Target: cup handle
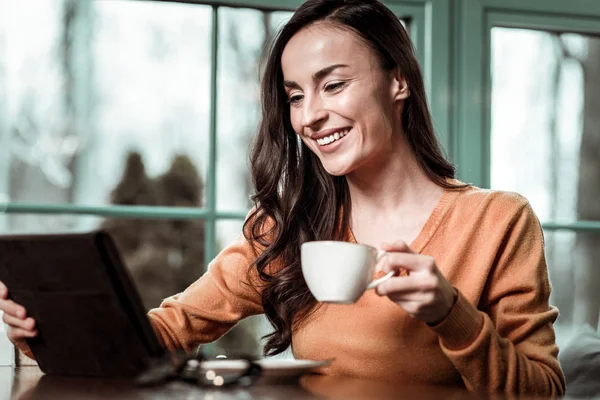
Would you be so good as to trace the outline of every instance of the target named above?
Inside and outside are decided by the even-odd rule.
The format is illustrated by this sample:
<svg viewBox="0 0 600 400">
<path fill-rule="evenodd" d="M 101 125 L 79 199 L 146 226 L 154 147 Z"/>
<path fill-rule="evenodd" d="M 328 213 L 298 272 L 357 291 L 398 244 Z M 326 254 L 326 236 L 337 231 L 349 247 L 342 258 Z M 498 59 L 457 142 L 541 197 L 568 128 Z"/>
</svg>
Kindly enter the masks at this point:
<svg viewBox="0 0 600 400">
<path fill-rule="evenodd" d="M 380 284 L 392 277 L 396 275 L 396 271 L 391 271 L 384 276 L 369 283 L 369 284 L 366 289 L 367 290 L 373 289 L 377 287 Z M 377 261 L 375 262 L 379 263 L 381 259 L 387 255 L 388 254 L 386 251 L 382 251 L 378 254 L 377 259 Z"/>
<path fill-rule="evenodd" d="M 389 273 L 382 277 L 373 281 L 367 286 L 366 290 L 374 289 L 375 288 L 380 284 L 387 280 L 396 275 L 396 271 L 390 271 Z"/>
</svg>

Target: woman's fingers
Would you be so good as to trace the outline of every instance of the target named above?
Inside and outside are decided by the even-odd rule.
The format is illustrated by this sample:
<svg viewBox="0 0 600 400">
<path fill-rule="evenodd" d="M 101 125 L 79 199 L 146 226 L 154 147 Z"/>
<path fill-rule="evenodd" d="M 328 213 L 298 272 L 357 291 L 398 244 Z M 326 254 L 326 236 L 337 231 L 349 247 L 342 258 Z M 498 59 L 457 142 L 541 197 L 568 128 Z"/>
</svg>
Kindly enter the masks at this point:
<svg viewBox="0 0 600 400">
<path fill-rule="evenodd" d="M 418 286 L 418 278 L 411 276 L 403 276 L 399 277 L 393 277 L 383 282 L 377 286 L 376 290 L 379 295 L 389 295 L 400 296 L 419 291 Z"/>
<path fill-rule="evenodd" d="M 4 322 L 10 326 L 27 330 L 34 330 L 35 326 L 35 320 L 32 318 L 21 319 L 5 313 L 2 318 Z"/>
<path fill-rule="evenodd" d="M 414 251 L 409 247 L 407 243 L 401 240 L 397 240 L 399 241 L 391 242 L 386 242 L 381 244 L 381 249 L 388 252 L 399 252 L 414 253 Z"/>
<path fill-rule="evenodd" d="M 29 348 L 25 339 L 36 337 L 39 332 L 35 329 L 36 323 L 34 319 L 27 316 L 26 309 L 8 298 L 8 290 L 5 284 L 0 281 L 0 309 L 3 313 L 2 318 L 3 322 L 8 325 L 7 334 L 8 339 L 18 348 L 25 352 Z"/>
<path fill-rule="evenodd" d="M 457 297 L 457 292 L 450 283 L 439 271 L 435 261 L 432 257 L 416 253 L 403 241 L 399 241 L 389 244 L 382 244 L 381 248 L 388 253 L 383 257 L 381 269 L 386 272 L 402 269 L 408 271 L 408 276 L 393 278 L 380 284 L 377 288 L 378 295 L 385 295 L 405 309 L 412 316 L 428 323 L 437 323 L 447 316 L 455 302 Z"/>
<path fill-rule="evenodd" d="M 424 303 L 430 303 L 434 301 L 436 293 L 435 283 L 422 283 L 427 280 L 420 277 L 408 275 L 395 278 L 391 278 L 387 281 L 380 284 L 376 290 L 378 295 L 387 296 L 393 301 L 398 303 L 416 301 Z"/>
<path fill-rule="evenodd" d="M 18 304 L 11 300 L 4 299 L 0 299 L 0 310 L 7 314 L 23 319 L 26 317 L 26 311 L 24 307 Z"/>
<path fill-rule="evenodd" d="M 434 272 L 436 268 L 435 260 L 432 257 L 424 255 L 412 253 L 388 252 L 385 257 L 382 258 L 382 268 L 385 273 L 393 270 L 404 269 L 409 272 L 420 272 L 418 271 Z"/>
<path fill-rule="evenodd" d="M 7 332 L 7 335 L 10 341 L 16 345 L 20 342 L 23 342 L 27 338 L 32 338 L 38 335 L 37 330 L 26 330 L 19 328 L 10 327 Z"/>
</svg>

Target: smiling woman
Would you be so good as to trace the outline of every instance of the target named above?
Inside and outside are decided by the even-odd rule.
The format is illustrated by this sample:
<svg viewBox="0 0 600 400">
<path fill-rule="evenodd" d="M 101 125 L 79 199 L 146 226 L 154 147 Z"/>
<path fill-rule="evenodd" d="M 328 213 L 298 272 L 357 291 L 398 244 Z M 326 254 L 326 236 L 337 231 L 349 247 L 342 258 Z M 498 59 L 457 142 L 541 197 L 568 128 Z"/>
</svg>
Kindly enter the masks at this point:
<svg viewBox="0 0 600 400">
<path fill-rule="evenodd" d="M 385 238 L 366 231 L 361 235 L 359 228 L 369 216 L 365 211 L 371 208 L 370 192 L 377 189 L 364 186 L 365 181 L 392 188 L 398 187 L 398 179 L 416 182 L 424 208 L 410 217 L 414 224 L 404 238 L 414 237 L 437 204 L 443 190 L 465 186 L 446 180 L 454 177 L 454 168 L 443 156 L 433 130 L 426 102 L 422 75 L 408 34 L 394 14 L 376 2 L 349 2 L 344 6 L 339 1 L 308 1 L 282 30 L 272 48 L 263 83 L 263 118 L 252 156 L 253 174 L 257 192 L 255 200 L 261 206 L 247 223 L 254 239 L 261 243 L 260 233 L 263 222 L 275 221 L 276 239 L 258 259 L 256 265 L 261 272 L 280 257 L 290 266 L 274 277 L 263 293 L 266 314 L 278 329 L 269 339 L 267 349 L 277 353 L 291 344 L 293 321 L 315 304 L 304 282 L 298 265 L 300 244 L 307 240 L 345 239 L 350 226 L 358 239 L 378 247 Z M 294 300 L 284 304 L 278 298 L 282 292 Z M 279 184 L 282 188 L 282 196 L 271 190 Z M 297 134 L 303 144 L 298 147 Z M 357 206 L 362 213 L 353 212 Z"/>
</svg>

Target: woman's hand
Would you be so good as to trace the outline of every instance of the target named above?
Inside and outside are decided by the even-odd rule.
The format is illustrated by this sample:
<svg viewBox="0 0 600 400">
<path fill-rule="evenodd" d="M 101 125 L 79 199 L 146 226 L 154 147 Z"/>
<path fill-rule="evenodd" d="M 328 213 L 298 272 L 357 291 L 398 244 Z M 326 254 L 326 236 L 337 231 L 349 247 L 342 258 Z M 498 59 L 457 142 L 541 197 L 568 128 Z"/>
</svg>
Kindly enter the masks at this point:
<svg viewBox="0 0 600 400">
<path fill-rule="evenodd" d="M 379 295 L 385 295 L 405 309 L 410 315 L 431 325 L 435 325 L 443 320 L 450 312 L 457 298 L 458 292 L 439 271 L 433 258 L 413 252 L 405 242 L 399 241 L 392 244 L 383 244 L 381 248 L 388 253 L 381 260 L 383 272 L 397 271 L 401 269 L 406 269 L 409 275 L 392 278 L 380 284 L 376 290 Z"/>
<path fill-rule="evenodd" d="M 8 326 L 7 335 L 9 339 L 17 348 L 23 352 L 29 352 L 29 347 L 26 341 L 26 338 L 34 338 L 37 334 L 37 330 L 35 330 L 35 322 L 33 318 L 27 317 L 27 313 L 24 307 L 8 299 L 8 288 L 0 281 L 0 311 L 4 311 L 3 320 Z"/>
</svg>

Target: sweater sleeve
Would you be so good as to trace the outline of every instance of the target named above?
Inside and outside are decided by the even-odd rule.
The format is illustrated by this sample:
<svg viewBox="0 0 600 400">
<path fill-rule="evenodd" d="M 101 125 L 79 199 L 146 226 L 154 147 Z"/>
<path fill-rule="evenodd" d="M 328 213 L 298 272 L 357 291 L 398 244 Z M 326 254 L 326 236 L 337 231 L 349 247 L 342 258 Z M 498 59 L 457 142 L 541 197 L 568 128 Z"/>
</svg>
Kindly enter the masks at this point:
<svg viewBox="0 0 600 400">
<path fill-rule="evenodd" d="M 544 240 L 540 224 L 529 204 L 525 201 L 515 215 L 505 234 L 478 308 L 459 293 L 457 301 L 445 320 L 431 328 L 438 334 L 441 348 L 460 373 L 468 390 L 495 392 L 500 391 L 531 395 L 562 396 L 565 390 L 565 380 L 557 358 L 558 352 L 553 325 L 559 310 L 549 305 L 550 286 L 544 252 Z"/>
<path fill-rule="evenodd" d="M 206 273 L 184 291 L 164 300 L 158 308 L 149 311 L 148 316 L 159 339 L 165 348 L 172 349 L 180 348 L 188 351 L 194 349 L 198 344 L 209 343 L 219 338 L 239 321 L 248 316 L 263 313 L 259 285 L 259 280 L 256 272 L 252 273 L 248 270 L 257 255 L 252 246 L 242 235 L 237 241 L 222 251 L 209 265 Z"/>
</svg>

